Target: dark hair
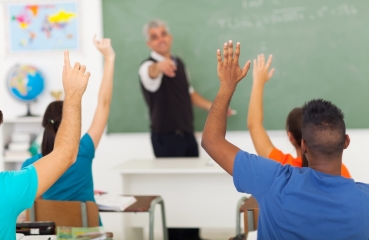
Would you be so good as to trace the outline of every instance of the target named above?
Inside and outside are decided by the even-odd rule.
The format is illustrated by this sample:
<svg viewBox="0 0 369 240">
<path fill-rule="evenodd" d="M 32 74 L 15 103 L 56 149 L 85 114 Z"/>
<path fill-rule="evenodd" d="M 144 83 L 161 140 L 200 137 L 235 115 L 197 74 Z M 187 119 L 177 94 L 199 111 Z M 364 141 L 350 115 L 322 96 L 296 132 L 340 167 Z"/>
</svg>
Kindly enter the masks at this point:
<svg viewBox="0 0 369 240">
<path fill-rule="evenodd" d="M 311 153 L 316 156 L 327 156 L 332 157 L 339 156 L 342 152 L 344 148 L 346 131 L 343 112 L 339 108 L 330 102 L 320 99 L 315 100 L 311 100 L 303 106 L 302 131 L 302 137 L 304 140 Z"/>
<path fill-rule="evenodd" d="M 41 146 L 41 151 L 43 156 L 45 156 L 52 152 L 54 145 L 56 134 L 58 130 L 62 117 L 63 101 L 54 101 L 48 105 L 43 118 L 42 125 L 44 128 L 43 138 Z"/>
<path fill-rule="evenodd" d="M 286 130 L 292 134 L 292 135 L 299 147 L 301 147 L 302 134 L 301 130 L 302 118 L 302 108 L 300 107 L 301 108 L 296 108 L 292 109 L 290 113 L 288 114 L 286 122 Z M 306 157 L 303 153 L 302 158 L 302 167 L 308 167 L 308 162 Z"/>
<path fill-rule="evenodd" d="M 3 115 L 1 109 L 0 112 L 0 126 L 3 122 Z"/>
</svg>

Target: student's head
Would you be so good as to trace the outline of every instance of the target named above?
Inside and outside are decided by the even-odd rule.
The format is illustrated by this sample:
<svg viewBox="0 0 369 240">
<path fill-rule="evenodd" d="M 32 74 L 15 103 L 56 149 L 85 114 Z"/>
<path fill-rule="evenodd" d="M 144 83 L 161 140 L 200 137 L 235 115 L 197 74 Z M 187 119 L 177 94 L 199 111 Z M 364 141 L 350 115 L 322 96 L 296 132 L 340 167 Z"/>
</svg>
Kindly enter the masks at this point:
<svg viewBox="0 0 369 240">
<path fill-rule="evenodd" d="M 303 153 L 306 153 L 308 159 L 312 158 L 317 159 L 325 159 L 332 160 L 341 159 L 342 157 L 343 150 L 348 147 L 350 140 L 347 134 L 344 119 L 344 115 L 340 109 L 330 102 L 320 99 L 312 100 L 304 104 L 302 111 L 303 115 L 302 120 L 302 149 Z"/>
<path fill-rule="evenodd" d="M 3 115 L 1 109 L 0 112 L 0 126 L 3 122 Z"/>
<path fill-rule="evenodd" d="M 286 122 L 286 128 L 290 142 L 297 148 L 301 147 L 302 134 L 301 132 L 302 112 L 302 108 L 294 108 L 288 115 Z"/>
<path fill-rule="evenodd" d="M 166 54 L 170 53 L 171 49 L 172 41 L 172 36 L 169 31 L 169 29 L 167 25 L 164 21 L 160 20 L 152 20 L 144 26 L 143 32 L 146 38 L 147 44 L 149 48 L 158 53 L 162 55 L 166 55 Z"/>
<path fill-rule="evenodd" d="M 62 117 L 63 101 L 54 101 L 48 105 L 43 118 L 42 125 L 44 127 L 43 142 L 42 140 L 41 151 L 43 156 L 45 156 L 52 152 L 54 145 L 56 134 L 60 125 Z"/>
<path fill-rule="evenodd" d="M 302 108 L 300 107 L 292 109 L 287 118 L 286 123 L 286 128 L 289 139 L 293 146 L 297 149 L 301 149 L 302 131 L 301 133 L 302 115 Z M 308 167 L 308 162 L 304 154 L 302 154 L 302 167 Z"/>
</svg>

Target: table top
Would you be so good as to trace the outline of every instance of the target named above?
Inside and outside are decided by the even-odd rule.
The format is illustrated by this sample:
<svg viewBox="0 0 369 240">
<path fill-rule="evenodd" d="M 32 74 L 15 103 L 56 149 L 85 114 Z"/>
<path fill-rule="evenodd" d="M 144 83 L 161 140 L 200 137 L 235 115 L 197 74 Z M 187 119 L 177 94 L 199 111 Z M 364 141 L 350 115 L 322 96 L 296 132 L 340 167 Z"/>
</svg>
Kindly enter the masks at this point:
<svg viewBox="0 0 369 240">
<path fill-rule="evenodd" d="M 158 159 L 144 160 L 131 160 L 124 163 L 120 165 L 115 168 L 122 174 L 228 174 L 220 166 L 211 159 L 191 158 L 156 158 Z"/>
<path fill-rule="evenodd" d="M 101 212 L 141 212 L 148 212 L 150 208 L 151 204 L 151 202 L 155 199 L 159 197 L 160 196 L 133 196 L 136 198 L 136 202 L 131 205 L 128 207 L 123 211 L 104 210 L 98 210 Z"/>
</svg>

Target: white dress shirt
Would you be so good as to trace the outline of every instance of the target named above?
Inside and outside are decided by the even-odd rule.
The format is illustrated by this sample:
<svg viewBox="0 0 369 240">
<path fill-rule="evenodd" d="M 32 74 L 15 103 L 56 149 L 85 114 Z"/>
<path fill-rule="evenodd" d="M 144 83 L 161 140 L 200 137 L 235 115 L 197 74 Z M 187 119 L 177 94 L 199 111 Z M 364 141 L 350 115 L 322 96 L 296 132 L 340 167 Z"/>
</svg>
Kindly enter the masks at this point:
<svg viewBox="0 0 369 240">
<path fill-rule="evenodd" d="M 150 92 L 156 92 L 159 88 L 160 87 L 163 75 L 161 72 L 158 77 L 153 79 L 149 75 L 149 68 L 154 62 L 155 61 L 148 60 L 141 64 L 140 68 L 139 69 L 139 75 L 142 83 L 145 89 Z M 152 51 L 150 55 L 150 56 L 158 62 L 166 60 L 165 59 L 165 57 L 154 51 Z M 191 94 L 195 92 L 194 88 L 191 86 L 190 81 L 190 77 L 187 67 L 185 70 L 188 83 L 189 83 L 189 93 Z"/>
</svg>

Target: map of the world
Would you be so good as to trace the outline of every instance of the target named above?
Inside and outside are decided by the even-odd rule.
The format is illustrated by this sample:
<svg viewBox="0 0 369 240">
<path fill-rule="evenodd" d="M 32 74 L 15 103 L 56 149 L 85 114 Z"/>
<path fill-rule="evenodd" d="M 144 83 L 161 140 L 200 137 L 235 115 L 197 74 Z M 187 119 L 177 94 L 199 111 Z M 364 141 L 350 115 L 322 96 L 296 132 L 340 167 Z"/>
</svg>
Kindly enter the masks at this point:
<svg viewBox="0 0 369 240">
<path fill-rule="evenodd" d="M 21 4 L 8 4 L 7 8 L 8 12 L 8 16 L 10 39 L 10 51 L 13 52 L 51 50 L 78 49 L 79 45 L 78 32 L 78 18 L 77 3 L 72 1 L 73 2 L 62 2 L 42 4 L 33 5 Z"/>
</svg>

